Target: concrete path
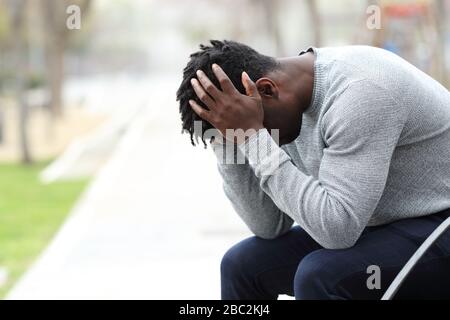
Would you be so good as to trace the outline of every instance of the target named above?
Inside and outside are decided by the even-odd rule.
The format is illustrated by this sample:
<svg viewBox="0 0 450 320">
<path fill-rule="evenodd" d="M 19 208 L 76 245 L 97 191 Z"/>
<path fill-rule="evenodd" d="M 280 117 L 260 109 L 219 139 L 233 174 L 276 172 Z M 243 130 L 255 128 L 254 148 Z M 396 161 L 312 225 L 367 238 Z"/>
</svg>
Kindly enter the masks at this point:
<svg viewBox="0 0 450 320">
<path fill-rule="evenodd" d="M 152 100 L 147 102 L 148 106 L 121 141 L 114 155 L 99 173 L 50 245 L 9 294 L 8 299 L 214 299 L 220 298 L 219 267 L 221 257 L 229 246 L 250 234 L 234 212 L 223 194 L 212 151 L 191 147 L 186 135 L 180 135 L 179 115 L 174 97 L 177 83 L 171 79 L 161 79 L 158 83 L 148 85 L 154 89 L 148 93 Z"/>
</svg>

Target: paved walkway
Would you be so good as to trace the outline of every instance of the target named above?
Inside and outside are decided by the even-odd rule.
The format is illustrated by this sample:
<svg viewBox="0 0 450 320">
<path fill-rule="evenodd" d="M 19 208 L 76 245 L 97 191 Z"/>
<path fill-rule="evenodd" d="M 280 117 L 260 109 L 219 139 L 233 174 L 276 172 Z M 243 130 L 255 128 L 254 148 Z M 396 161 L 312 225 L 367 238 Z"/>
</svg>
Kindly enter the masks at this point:
<svg viewBox="0 0 450 320">
<path fill-rule="evenodd" d="M 181 136 L 178 111 L 174 96 L 176 82 L 162 80 L 148 96 L 153 100 L 121 141 L 114 155 L 100 172 L 47 249 L 9 294 L 10 299 L 219 299 L 219 266 L 221 257 L 228 247 L 249 234 L 223 195 L 212 151 L 191 147 L 186 135 Z"/>
</svg>

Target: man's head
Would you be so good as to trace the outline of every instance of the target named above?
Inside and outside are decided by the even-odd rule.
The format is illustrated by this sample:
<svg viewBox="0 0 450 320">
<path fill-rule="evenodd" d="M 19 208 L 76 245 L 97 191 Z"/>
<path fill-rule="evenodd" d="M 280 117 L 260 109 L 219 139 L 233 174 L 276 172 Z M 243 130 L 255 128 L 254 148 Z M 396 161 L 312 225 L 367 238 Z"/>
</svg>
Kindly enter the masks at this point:
<svg viewBox="0 0 450 320">
<path fill-rule="evenodd" d="M 255 82 L 262 99 L 265 117 L 264 122 L 265 127 L 269 129 L 279 129 L 285 120 L 293 117 L 285 110 L 293 110 L 298 101 L 297 95 L 292 93 L 292 79 L 286 76 L 281 65 L 277 59 L 263 55 L 248 46 L 237 42 L 212 40 L 210 45 L 200 45 L 200 50 L 192 54 L 188 63 L 183 72 L 183 80 L 177 92 L 177 99 L 180 103 L 180 110 L 182 122 L 182 130 L 190 133 L 192 143 L 200 136 L 201 140 L 205 143 L 202 135 L 205 130 L 212 128 L 210 124 L 200 119 L 189 104 L 189 100 L 195 100 L 200 106 L 205 107 L 196 95 L 189 80 L 196 77 L 196 70 L 202 70 L 211 79 L 215 86 L 221 88 L 211 68 L 214 63 L 220 65 L 233 83 L 237 90 L 245 95 L 245 90 L 241 81 L 242 72 L 246 71 L 250 78 Z M 194 132 L 194 121 L 202 121 L 202 132 Z"/>
</svg>

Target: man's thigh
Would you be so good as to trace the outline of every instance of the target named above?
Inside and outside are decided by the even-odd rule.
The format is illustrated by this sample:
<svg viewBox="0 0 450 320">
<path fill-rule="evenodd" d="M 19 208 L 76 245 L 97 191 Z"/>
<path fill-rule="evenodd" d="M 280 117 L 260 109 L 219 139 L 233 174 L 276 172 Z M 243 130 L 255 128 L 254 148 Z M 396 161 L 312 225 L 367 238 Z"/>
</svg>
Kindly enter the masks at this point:
<svg viewBox="0 0 450 320">
<path fill-rule="evenodd" d="M 293 280 L 299 263 L 304 257 L 315 250 L 323 248 L 309 236 L 304 230 L 297 226 L 293 228 L 281 237 L 274 239 L 267 240 L 256 237 L 249 238 L 240 242 L 227 251 L 222 261 L 222 267 L 225 265 L 243 273 L 240 277 L 245 278 L 244 280 L 252 283 L 268 296 L 275 298 L 280 294 L 286 294 L 293 295 Z M 232 279 L 223 279 L 225 283 L 222 285 L 227 285 Z"/>
<path fill-rule="evenodd" d="M 318 250 L 305 257 L 299 265 L 296 276 L 296 294 L 297 298 L 320 296 L 320 291 L 331 293 L 330 298 L 357 299 L 379 299 L 383 294 L 401 269 L 422 243 L 445 218 L 439 214 L 425 217 L 401 220 L 388 225 L 366 229 L 362 236 L 352 248 L 340 250 Z M 446 232 L 437 242 L 422 258 L 397 294 L 396 298 L 450 298 L 450 232 Z M 378 282 L 376 278 L 379 269 L 380 288 L 377 289 Z"/>
</svg>

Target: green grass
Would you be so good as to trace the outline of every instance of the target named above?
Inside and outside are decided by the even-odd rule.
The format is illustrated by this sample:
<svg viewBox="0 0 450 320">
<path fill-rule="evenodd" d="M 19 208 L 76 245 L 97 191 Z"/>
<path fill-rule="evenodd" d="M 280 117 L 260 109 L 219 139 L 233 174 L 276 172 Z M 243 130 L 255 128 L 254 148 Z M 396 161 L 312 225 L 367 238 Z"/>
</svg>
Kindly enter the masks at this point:
<svg viewBox="0 0 450 320">
<path fill-rule="evenodd" d="M 6 267 L 9 274 L 7 284 L 0 288 L 0 299 L 4 297 L 6 293 L 46 246 L 54 235 L 87 184 L 87 180 L 66 182 L 59 182 L 47 185 L 40 184 L 37 176 L 47 163 L 40 163 L 32 166 L 24 166 L 16 164 L 0 164 L 0 267 Z"/>
</svg>

